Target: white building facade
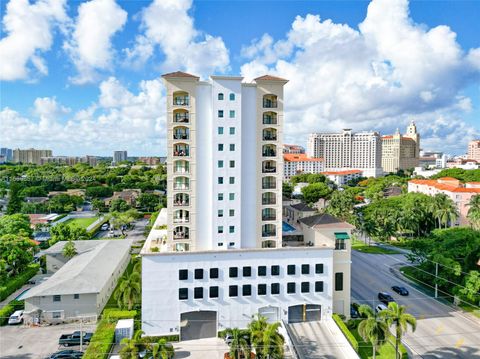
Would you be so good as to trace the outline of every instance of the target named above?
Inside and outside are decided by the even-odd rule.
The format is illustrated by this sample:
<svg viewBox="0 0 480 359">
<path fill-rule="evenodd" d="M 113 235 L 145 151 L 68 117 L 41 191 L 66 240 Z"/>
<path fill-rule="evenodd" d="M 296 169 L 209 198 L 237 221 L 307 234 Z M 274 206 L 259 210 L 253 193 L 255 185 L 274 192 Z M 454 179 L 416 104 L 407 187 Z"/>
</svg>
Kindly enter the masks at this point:
<svg viewBox="0 0 480 359">
<path fill-rule="evenodd" d="M 324 164 L 322 158 L 311 158 L 303 154 L 284 154 L 284 171 L 283 175 L 284 180 L 288 180 L 293 176 L 301 173 L 305 173 L 314 174 L 321 173 L 324 169 Z"/>
<path fill-rule="evenodd" d="M 381 137 L 378 132 L 363 132 L 355 133 L 350 129 L 345 129 L 340 133 L 313 133 L 309 135 L 307 143 L 307 156 L 315 158 L 323 158 L 325 171 L 338 171 L 350 169 L 360 169 L 366 177 L 375 177 L 383 175 L 382 164 L 382 146 Z"/>
</svg>

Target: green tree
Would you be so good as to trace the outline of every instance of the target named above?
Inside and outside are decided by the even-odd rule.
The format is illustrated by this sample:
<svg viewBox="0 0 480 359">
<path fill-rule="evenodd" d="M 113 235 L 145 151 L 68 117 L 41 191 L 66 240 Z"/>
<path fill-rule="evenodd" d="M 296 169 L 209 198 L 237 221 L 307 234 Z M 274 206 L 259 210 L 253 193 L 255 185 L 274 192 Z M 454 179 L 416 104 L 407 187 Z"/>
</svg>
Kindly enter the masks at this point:
<svg viewBox="0 0 480 359">
<path fill-rule="evenodd" d="M 291 184 L 287 182 L 283 182 L 282 185 L 282 193 L 283 197 L 290 198 L 291 198 L 293 191 L 294 188 L 293 187 Z"/>
<path fill-rule="evenodd" d="M 450 222 L 450 225 L 458 218 L 459 214 L 458 210 L 454 202 L 446 195 L 442 193 L 439 193 L 434 196 L 434 200 L 432 206 L 434 216 L 437 218 L 439 225 L 439 229 L 443 223 L 446 229 Z"/>
<path fill-rule="evenodd" d="M 383 310 L 379 312 L 379 316 L 384 319 L 389 327 L 394 326 L 395 332 L 395 344 L 396 358 L 400 359 L 401 355 L 399 349 L 399 348 L 403 334 L 407 332 L 409 326 L 413 333 L 416 329 L 416 318 L 412 315 L 406 312 L 406 307 L 402 305 L 399 305 L 395 302 L 389 302 L 387 309 Z"/>
<path fill-rule="evenodd" d="M 23 188 L 20 192 L 20 196 L 23 198 L 28 197 L 45 197 L 49 194 L 48 193 L 44 186 L 29 186 L 31 187 L 27 187 Z"/>
<path fill-rule="evenodd" d="M 60 223 L 51 227 L 50 230 L 51 239 L 49 240 L 49 244 L 52 245 L 60 241 L 82 240 L 86 240 L 91 239 L 85 228 L 81 227 L 71 226 L 67 223 Z"/>
<path fill-rule="evenodd" d="M 131 273 L 127 273 L 121 278 L 119 282 L 118 287 L 114 294 L 114 298 L 117 302 L 117 305 L 122 309 L 126 309 L 131 310 L 135 304 L 139 302 L 141 293 L 141 277 L 140 273 L 136 271 L 132 271 Z"/>
<path fill-rule="evenodd" d="M 95 209 L 101 212 L 105 212 L 106 210 L 106 206 L 104 201 L 100 199 L 93 199 L 92 201 L 92 205 L 93 209 Z"/>
<path fill-rule="evenodd" d="M 157 195 L 152 193 L 143 193 L 139 196 L 138 200 L 140 207 L 145 208 L 149 213 L 158 209 L 160 204 L 160 196 Z"/>
<path fill-rule="evenodd" d="M 165 338 L 161 338 L 158 342 L 152 345 L 147 356 L 147 358 L 152 359 L 171 359 L 174 357 L 175 351 L 174 353 L 174 348 L 171 343 L 168 343 Z"/>
<path fill-rule="evenodd" d="M 110 197 L 113 195 L 113 191 L 111 187 L 105 186 L 93 186 L 91 187 L 87 187 L 86 190 L 85 195 L 90 198 L 105 198 Z"/>
<path fill-rule="evenodd" d="M 141 349 L 143 349 L 143 343 L 142 336 L 144 333 L 141 329 L 134 334 L 132 338 L 125 338 L 120 341 L 122 345 L 119 354 L 121 359 L 138 359 Z"/>
<path fill-rule="evenodd" d="M 83 198 L 79 196 L 72 196 L 65 194 L 58 194 L 50 199 L 47 204 L 47 207 L 50 212 L 59 213 L 67 213 L 75 210 L 79 206 L 83 203 Z"/>
<path fill-rule="evenodd" d="M 131 208 L 127 203 L 125 200 L 118 198 L 117 199 L 113 199 L 110 203 L 109 210 L 111 212 L 124 212 L 130 209 Z"/>
<path fill-rule="evenodd" d="M 472 196 L 468 204 L 469 208 L 467 216 L 473 228 L 477 230 L 480 230 L 480 195 L 474 195 L 476 196 Z"/>
<path fill-rule="evenodd" d="M 7 234 L 13 234 L 26 237 L 31 237 L 33 231 L 30 226 L 30 220 L 28 216 L 24 214 L 13 214 L 11 215 L 7 215 L 0 217 L 0 236 Z"/>
<path fill-rule="evenodd" d="M 356 202 L 354 192 L 347 190 L 342 191 L 335 191 L 332 195 L 328 205 L 326 209 L 326 212 L 342 220 L 350 223 L 353 222 L 354 212 L 354 206 Z"/>
<path fill-rule="evenodd" d="M 0 258 L 3 264 L 1 266 L 3 272 L 1 276 L 5 276 L 6 275 L 12 277 L 24 271 L 28 264 L 32 262 L 35 245 L 33 241 L 25 237 L 14 234 L 5 234 L 0 237 Z"/>
<path fill-rule="evenodd" d="M 357 329 L 359 334 L 366 342 L 370 342 L 372 345 L 372 350 L 373 358 L 376 359 L 376 348 L 380 345 L 385 341 L 388 334 L 388 325 L 382 317 L 378 317 L 371 307 L 367 305 L 361 305 L 358 310 L 361 315 L 364 319 L 360 322 Z"/>
<path fill-rule="evenodd" d="M 71 258 L 78 254 L 77 250 L 73 241 L 71 240 L 69 240 L 64 246 L 62 252 L 63 256 L 70 259 Z"/>
<path fill-rule="evenodd" d="M 248 325 L 248 329 L 250 333 L 251 344 L 253 348 L 257 354 L 257 356 L 261 353 L 264 345 L 264 341 L 263 334 L 265 330 L 268 325 L 267 319 L 263 316 L 257 314 L 254 318 Z"/>
<path fill-rule="evenodd" d="M 20 193 L 23 187 L 18 183 L 14 181 L 15 182 L 11 182 L 9 190 L 8 201 L 7 209 L 6 214 L 10 214 L 8 215 L 14 214 L 20 212 L 21 208 L 22 199 L 23 199 Z"/>
<path fill-rule="evenodd" d="M 278 329 L 281 323 L 277 322 L 276 323 L 268 324 L 263 333 L 263 345 L 260 358 L 269 359 L 282 359 L 284 356 L 284 340 L 283 336 L 279 333 Z"/>
<path fill-rule="evenodd" d="M 227 329 L 225 334 L 231 336 L 231 341 L 229 345 L 230 348 L 229 355 L 231 359 L 250 358 L 251 354 L 251 347 L 249 342 L 248 335 L 244 333 L 244 332 L 237 328 Z"/>
<path fill-rule="evenodd" d="M 319 182 L 320 183 L 316 183 L 310 184 L 302 188 L 302 194 L 305 202 L 308 203 L 316 203 L 321 198 L 325 198 L 329 196 L 332 191 L 325 183 Z"/>
</svg>

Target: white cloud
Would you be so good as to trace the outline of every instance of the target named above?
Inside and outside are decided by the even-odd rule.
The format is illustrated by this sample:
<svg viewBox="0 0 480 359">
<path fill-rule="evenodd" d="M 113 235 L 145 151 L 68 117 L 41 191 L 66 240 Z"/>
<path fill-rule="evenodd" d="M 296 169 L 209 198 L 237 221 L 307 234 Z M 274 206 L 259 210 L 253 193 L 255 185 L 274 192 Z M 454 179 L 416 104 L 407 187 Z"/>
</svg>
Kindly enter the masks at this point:
<svg viewBox="0 0 480 359">
<path fill-rule="evenodd" d="M 53 41 L 52 31 L 56 26 L 60 26 L 68 20 L 65 10 L 65 0 L 39 0 L 32 4 L 27 0 L 11 0 L 6 6 L 5 14 L 2 20 L 3 26 L 3 30 L 6 35 L 0 40 L 0 80 L 12 81 L 22 79 L 31 80 L 33 68 L 42 75 L 46 75 L 48 71 L 41 54 L 49 50 Z"/>
<path fill-rule="evenodd" d="M 78 75 L 70 79 L 77 84 L 82 84 L 94 82 L 97 78 L 97 70 L 111 70 L 112 62 L 114 54 L 114 50 L 112 46 L 112 38 L 118 31 L 122 30 L 127 20 L 127 12 L 120 7 L 114 0 L 93 0 L 81 4 L 78 8 L 78 16 L 74 28 L 71 39 L 63 45 L 70 55 L 78 71 Z"/>
<path fill-rule="evenodd" d="M 471 100 L 465 97 L 459 98 L 461 90 L 480 77 L 480 50 L 475 48 L 466 55 L 456 41 L 456 34 L 446 26 L 438 26 L 429 30 L 423 25 L 415 24 L 409 16 L 408 2 L 404 0 L 374 0 L 369 4 L 366 18 L 359 26 L 359 30 L 327 20 L 322 21 L 318 15 L 297 16 L 285 38 L 275 41 L 268 34 L 243 49 L 242 54 L 250 60 L 241 67 L 242 75 L 249 79 L 269 72 L 290 80 L 285 89 L 286 113 L 286 141 L 305 143 L 307 133 L 317 131 L 339 131 L 343 126 L 363 131 L 373 129 L 388 133 L 401 125 L 401 131 L 411 117 L 418 117 L 419 129 L 426 128 L 421 122 L 451 121 L 468 134 L 474 131 L 461 121 L 462 114 L 471 109 Z M 449 132 L 455 132 L 455 126 L 443 126 L 440 132 L 447 140 L 443 145 L 448 146 Z M 466 145 L 467 137 L 459 137 L 457 143 L 451 142 L 458 150 Z M 430 145 L 427 137 L 435 134 L 427 131 L 426 145 Z"/>
<path fill-rule="evenodd" d="M 131 62 L 138 66 L 148 60 L 153 55 L 153 46 L 159 46 L 166 57 L 161 67 L 163 71 L 174 71 L 179 69 L 199 75 L 204 77 L 216 72 L 225 72 L 229 65 L 229 56 L 228 51 L 221 37 L 215 37 L 211 35 L 202 33 L 195 29 L 193 19 L 188 13 L 192 5 L 192 0 L 154 0 L 149 6 L 143 9 L 142 13 L 141 28 L 143 35 L 137 37 L 136 43 L 133 49 L 125 49 L 127 56 L 127 62 Z"/>
<path fill-rule="evenodd" d="M 0 131 L 2 135 L 2 145 L 16 147 L 21 146 L 49 148 L 54 148 L 54 154 L 62 155 L 83 154 L 110 155 L 114 149 L 126 149 L 133 155 L 137 154 L 164 155 L 166 146 L 165 115 L 165 96 L 161 78 L 140 82 L 137 93 L 131 92 L 115 78 L 112 77 L 100 84 L 100 93 L 97 103 L 72 114 L 70 109 L 62 105 L 54 98 L 37 98 L 34 103 L 33 118 L 27 118 L 19 113 L 7 107 L 0 112 Z"/>
</svg>

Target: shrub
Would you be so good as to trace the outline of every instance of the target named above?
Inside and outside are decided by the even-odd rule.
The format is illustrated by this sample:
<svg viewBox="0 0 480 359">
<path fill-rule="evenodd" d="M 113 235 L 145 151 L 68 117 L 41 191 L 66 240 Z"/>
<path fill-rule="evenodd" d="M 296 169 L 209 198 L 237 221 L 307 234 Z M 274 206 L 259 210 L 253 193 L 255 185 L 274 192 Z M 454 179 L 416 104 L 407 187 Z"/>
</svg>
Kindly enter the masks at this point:
<svg viewBox="0 0 480 359">
<path fill-rule="evenodd" d="M 137 311 L 133 310 L 130 311 L 126 310 L 122 310 L 114 308 L 110 308 L 112 309 L 105 309 L 103 312 L 103 318 L 106 319 L 112 320 L 129 319 L 133 318 L 137 315 Z"/>
<path fill-rule="evenodd" d="M 27 269 L 20 274 L 8 280 L 2 285 L 0 287 L 0 301 L 2 301 L 7 298 L 7 297 L 25 284 L 38 272 L 39 268 L 39 264 L 32 264 L 27 267 Z"/>
<path fill-rule="evenodd" d="M 115 329 L 117 321 L 115 320 L 111 321 L 106 319 L 102 319 L 99 323 L 96 330 L 91 339 L 91 341 L 84 354 L 82 359 L 107 359 L 111 348 L 114 342 L 115 333 Z"/>
<path fill-rule="evenodd" d="M 15 306 L 10 303 L 1 308 L 0 311 L 0 326 L 6 325 L 11 314 L 15 311 Z"/>
<path fill-rule="evenodd" d="M 352 346 L 355 351 L 358 352 L 358 342 L 354 336 L 347 327 L 338 314 L 333 314 L 332 317 L 335 322 Z"/>
<path fill-rule="evenodd" d="M 144 336 L 143 338 L 145 343 L 157 343 L 160 339 L 164 339 L 168 342 L 178 342 L 179 340 L 179 335 L 167 335 L 165 336 Z"/>
</svg>

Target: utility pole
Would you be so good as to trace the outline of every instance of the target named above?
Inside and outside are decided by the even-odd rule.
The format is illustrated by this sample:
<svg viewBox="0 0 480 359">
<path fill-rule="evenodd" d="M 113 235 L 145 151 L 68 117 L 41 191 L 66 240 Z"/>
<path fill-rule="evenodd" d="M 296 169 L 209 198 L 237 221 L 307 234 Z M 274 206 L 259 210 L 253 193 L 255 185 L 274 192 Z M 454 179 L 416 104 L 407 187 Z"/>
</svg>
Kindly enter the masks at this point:
<svg viewBox="0 0 480 359">
<path fill-rule="evenodd" d="M 80 321 L 80 351 L 83 351 L 83 330 L 82 332 L 83 326 L 83 316 Z"/>
<path fill-rule="evenodd" d="M 438 263 L 435 263 L 435 298 L 439 297 L 438 296 L 438 285 L 437 281 L 438 275 Z"/>
</svg>

